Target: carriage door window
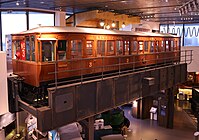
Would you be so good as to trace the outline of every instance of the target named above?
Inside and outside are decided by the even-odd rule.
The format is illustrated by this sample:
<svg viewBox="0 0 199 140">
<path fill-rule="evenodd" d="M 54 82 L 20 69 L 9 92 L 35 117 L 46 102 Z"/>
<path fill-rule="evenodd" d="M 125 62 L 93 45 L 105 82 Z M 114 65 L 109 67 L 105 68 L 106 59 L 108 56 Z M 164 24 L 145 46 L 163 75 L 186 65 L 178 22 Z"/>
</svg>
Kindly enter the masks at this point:
<svg viewBox="0 0 199 140">
<path fill-rule="evenodd" d="M 57 47 L 58 60 L 66 60 L 66 54 L 68 46 L 66 45 L 68 45 L 66 40 L 58 40 L 58 49 Z"/>
<path fill-rule="evenodd" d="M 71 57 L 74 58 L 82 58 L 82 41 L 80 40 L 72 40 L 71 43 Z"/>
<path fill-rule="evenodd" d="M 124 54 L 123 47 L 123 41 L 116 41 L 116 48 L 117 52 L 116 50 L 117 55 L 123 55 Z"/>
<path fill-rule="evenodd" d="M 148 41 L 145 41 L 144 44 L 144 52 L 148 52 Z"/>
<path fill-rule="evenodd" d="M 105 41 L 103 40 L 98 40 L 97 43 L 97 56 L 104 56 L 105 54 Z"/>
<path fill-rule="evenodd" d="M 150 52 L 155 52 L 154 49 L 154 41 L 151 41 L 150 44 Z"/>
<path fill-rule="evenodd" d="M 42 60 L 43 62 L 48 61 L 53 61 L 54 59 L 54 47 L 55 41 L 51 41 L 48 40 L 40 42 L 42 43 Z"/>
<path fill-rule="evenodd" d="M 170 51 L 173 51 L 174 49 L 174 41 L 172 39 L 171 44 Z"/>
<path fill-rule="evenodd" d="M 131 54 L 133 54 L 137 53 L 137 49 L 138 43 L 137 41 L 131 41 Z"/>
<path fill-rule="evenodd" d="M 31 54 L 30 50 L 31 52 L 30 43 L 29 37 L 25 37 L 25 46 L 26 50 L 25 48 L 26 55 L 24 56 L 26 56 L 26 60 L 30 60 L 30 54 Z"/>
<path fill-rule="evenodd" d="M 124 41 L 124 47 L 125 55 L 129 55 L 129 41 Z"/>
<path fill-rule="evenodd" d="M 35 40 L 34 36 L 31 36 L 30 40 L 31 52 L 31 56 L 32 58 L 31 57 L 32 61 L 35 61 Z"/>
<path fill-rule="evenodd" d="M 86 55 L 89 56 L 93 56 L 93 45 L 94 41 L 86 41 Z"/>
<path fill-rule="evenodd" d="M 107 55 L 114 55 L 114 41 L 107 41 Z"/>
</svg>

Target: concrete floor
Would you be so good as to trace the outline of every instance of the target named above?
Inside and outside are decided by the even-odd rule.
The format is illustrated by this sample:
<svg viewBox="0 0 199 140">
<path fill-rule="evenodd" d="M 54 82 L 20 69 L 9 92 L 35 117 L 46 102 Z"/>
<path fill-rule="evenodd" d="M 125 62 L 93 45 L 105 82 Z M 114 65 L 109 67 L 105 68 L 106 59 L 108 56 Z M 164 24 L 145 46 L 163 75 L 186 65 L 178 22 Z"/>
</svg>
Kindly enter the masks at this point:
<svg viewBox="0 0 199 140">
<path fill-rule="evenodd" d="M 182 101 L 177 101 L 175 105 L 174 118 L 174 127 L 173 129 L 169 129 L 158 126 L 157 121 L 153 121 L 148 119 L 142 120 L 133 118 L 131 115 L 131 109 L 127 107 L 124 108 L 125 112 L 125 116 L 129 118 L 131 122 L 131 124 L 129 128 L 127 140 L 173 140 L 193 140 L 195 139 L 193 134 L 196 130 L 195 125 L 194 127 L 193 122 L 186 113 L 183 109 L 187 109 L 191 106 L 190 105 L 188 102 Z"/>
</svg>

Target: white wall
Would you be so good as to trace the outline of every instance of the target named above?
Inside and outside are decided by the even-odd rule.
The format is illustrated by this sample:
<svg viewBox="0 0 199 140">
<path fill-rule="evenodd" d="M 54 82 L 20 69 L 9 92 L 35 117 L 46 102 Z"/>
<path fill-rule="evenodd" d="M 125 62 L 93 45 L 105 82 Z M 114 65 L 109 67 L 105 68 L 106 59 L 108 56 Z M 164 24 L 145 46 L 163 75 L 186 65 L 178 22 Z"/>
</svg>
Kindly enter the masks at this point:
<svg viewBox="0 0 199 140">
<path fill-rule="evenodd" d="M 150 32 L 152 32 L 152 30 L 159 30 L 159 24 L 161 23 L 157 22 L 152 22 L 143 20 L 142 19 L 140 24 L 132 24 L 132 30 L 135 31 L 135 28 L 141 28 L 146 29 L 150 29 Z"/>
<path fill-rule="evenodd" d="M 8 108 L 8 96 L 7 81 L 7 71 L 6 56 L 6 52 L 4 52 L 0 51 L 0 115 L 7 113 L 9 109 Z"/>
<path fill-rule="evenodd" d="M 199 72 L 199 47 L 189 47 L 191 46 L 187 47 L 184 46 L 180 49 L 185 50 L 193 50 L 193 58 L 192 63 L 187 65 L 187 68 L 188 72 Z"/>
</svg>

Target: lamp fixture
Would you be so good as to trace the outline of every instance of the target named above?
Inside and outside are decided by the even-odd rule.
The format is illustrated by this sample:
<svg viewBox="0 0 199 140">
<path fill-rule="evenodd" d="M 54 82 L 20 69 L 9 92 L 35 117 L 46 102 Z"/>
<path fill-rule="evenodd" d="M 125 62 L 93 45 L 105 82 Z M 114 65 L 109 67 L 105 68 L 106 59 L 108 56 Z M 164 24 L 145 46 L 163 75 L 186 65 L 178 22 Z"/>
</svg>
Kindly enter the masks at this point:
<svg viewBox="0 0 199 140">
<path fill-rule="evenodd" d="M 100 26 L 103 27 L 105 23 L 104 22 L 102 19 L 100 22 Z"/>
<path fill-rule="evenodd" d="M 112 23 L 112 27 L 116 27 L 114 26 L 116 25 L 114 21 Z"/>
<path fill-rule="evenodd" d="M 125 23 L 123 21 L 122 28 L 125 28 Z"/>
<path fill-rule="evenodd" d="M 110 29 L 110 25 L 108 24 L 106 27 L 106 29 Z"/>
</svg>

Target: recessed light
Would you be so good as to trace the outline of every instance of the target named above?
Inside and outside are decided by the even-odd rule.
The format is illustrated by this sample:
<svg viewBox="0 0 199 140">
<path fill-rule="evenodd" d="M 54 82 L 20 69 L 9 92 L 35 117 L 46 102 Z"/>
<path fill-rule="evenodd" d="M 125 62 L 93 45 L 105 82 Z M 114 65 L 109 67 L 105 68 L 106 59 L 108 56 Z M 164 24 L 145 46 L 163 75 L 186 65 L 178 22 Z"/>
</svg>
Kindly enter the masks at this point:
<svg viewBox="0 0 199 140">
<path fill-rule="evenodd" d="M 44 2 L 42 1 L 39 3 L 44 4 Z"/>
</svg>

